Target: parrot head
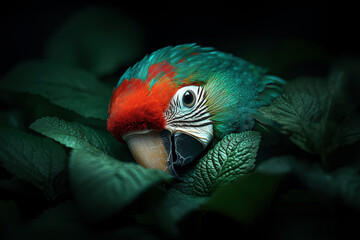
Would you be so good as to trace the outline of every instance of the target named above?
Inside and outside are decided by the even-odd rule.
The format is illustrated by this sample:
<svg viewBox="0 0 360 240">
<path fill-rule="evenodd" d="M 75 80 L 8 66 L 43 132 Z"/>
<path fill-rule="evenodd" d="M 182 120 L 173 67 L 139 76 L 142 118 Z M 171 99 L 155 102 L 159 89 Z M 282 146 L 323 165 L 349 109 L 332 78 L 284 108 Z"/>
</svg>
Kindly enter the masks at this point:
<svg viewBox="0 0 360 240">
<path fill-rule="evenodd" d="M 109 104 L 107 127 L 114 137 L 122 142 L 126 142 L 136 161 L 141 165 L 147 168 L 154 168 L 166 171 L 178 178 L 176 169 L 193 162 L 211 143 L 231 132 L 242 131 L 252 128 L 254 121 L 254 114 L 258 113 L 257 108 L 268 103 L 278 95 L 277 87 L 282 80 L 265 76 L 263 70 L 237 57 L 193 44 L 186 44 L 173 47 L 167 47 L 159 50 L 149 55 L 126 71 L 119 81 L 114 91 Z"/>
</svg>

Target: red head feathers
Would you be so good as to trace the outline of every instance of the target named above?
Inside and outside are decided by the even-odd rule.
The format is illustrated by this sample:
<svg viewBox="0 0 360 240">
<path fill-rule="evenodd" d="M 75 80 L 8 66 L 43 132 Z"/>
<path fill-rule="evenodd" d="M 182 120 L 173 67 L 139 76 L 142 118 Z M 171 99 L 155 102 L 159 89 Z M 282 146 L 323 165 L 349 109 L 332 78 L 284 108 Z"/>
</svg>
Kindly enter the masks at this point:
<svg viewBox="0 0 360 240">
<path fill-rule="evenodd" d="M 166 62 L 165 61 L 151 65 L 149 68 L 146 80 L 142 80 L 138 78 L 126 79 L 117 87 L 112 96 L 109 107 L 109 116 L 107 124 L 109 130 L 120 142 L 123 134 L 132 131 L 147 129 L 162 130 L 166 124 L 164 116 L 164 113 L 168 106 L 172 97 L 176 92 L 178 88 L 177 84 L 172 80 L 175 74 L 174 67 Z M 161 77 L 153 81 L 153 79 L 161 74 Z"/>
<path fill-rule="evenodd" d="M 201 74 L 195 76 L 195 72 L 202 64 L 202 58 L 197 57 L 200 52 L 208 52 L 213 50 L 210 48 L 202 48 L 194 44 L 186 44 L 173 47 L 167 47 L 154 52 L 127 70 L 120 79 L 118 85 L 113 94 L 109 107 L 108 130 L 120 141 L 123 134 L 132 131 L 147 129 L 162 130 L 166 124 L 164 114 L 172 98 L 178 89 L 187 85 L 199 85 L 198 81 L 202 81 Z"/>
</svg>

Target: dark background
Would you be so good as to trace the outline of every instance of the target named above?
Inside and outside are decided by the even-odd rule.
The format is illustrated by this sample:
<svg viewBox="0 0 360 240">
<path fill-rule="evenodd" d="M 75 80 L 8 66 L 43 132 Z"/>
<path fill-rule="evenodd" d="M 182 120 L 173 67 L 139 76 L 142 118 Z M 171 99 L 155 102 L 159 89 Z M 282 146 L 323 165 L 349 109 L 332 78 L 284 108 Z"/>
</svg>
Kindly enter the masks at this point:
<svg viewBox="0 0 360 240">
<path fill-rule="evenodd" d="M 57 0 L 53 1 L 40 1 L 12 2 L 6 6 L 2 6 L 0 12 L 0 51 L 1 57 L 0 78 L 21 61 L 44 57 L 44 46 L 51 35 L 64 20 L 83 8 L 94 5 L 111 6 L 129 17 L 139 25 L 143 35 L 144 55 L 165 46 L 196 42 L 203 46 L 212 46 L 219 50 L 229 52 L 269 69 L 270 72 L 288 80 L 300 76 L 306 75 L 326 77 L 334 65 L 343 59 L 352 59 L 359 64 L 359 32 L 358 7 L 343 1 L 337 1 L 331 4 L 327 1 L 294 1 L 290 3 L 267 1 L 238 1 L 234 2 L 220 1 L 209 1 L 205 3 L 177 1 L 160 2 L 156 4 L 147 2 L 124 3 L 123 1 L 89 1 L 75 0 L 70 2 Z M 311 225 L 319 222 L 318 226 L 324 226 L 321 231 L 328 232 L 328 227 L 347 227 L 346 229 L 354 229 L 355 222 L 348 218 L 350 210 L 343 215 L 336 215 L 337 220 L 332 224 L 322 225 L 321 220 L 334 217 L 335 213 L 325 211 L 316 207 L 308 208 L 308 212 L 303 212 L 302 208 L 296 209 L 285 208 L 282 213 L 275 204 L 269 212 L 269 216 L 278 214 L 276 218 L 264 218 L 261 226 L 268 226 L 264 230 L 264 237 L 277 224 L 287 224 L 288 210 L 293 212 L 295 221 L 291 222 L 288 228 L 284 227 L 283 240 L 287 236 L 297 236 L 297 231 L 305 231 L 304 236 L 309 236 L 306 231 L 312 232 Z M 206 227 L 216 223 L 217 215 L 203 217 Z M 229 232 L 237 232 L 238 225 L 231 222 L 224 222 L 228 227 Z M 135 63 L 136 60 L 123 66 L 116 73 L 120 77 L 124 70 Z M 247 231 L 250 236 L 258 231 L 256 226 Z M 297 221 L 305 227 L 297 227 Z M 343 226 L 336 225 L 346 220 Z M 353 90 L 353 95 L 358 96 L 357 91 Z M 286 231 L 295 233 L 287 235 Z M 267 220 L 275 222 L 267 224 Z"/>
<path fill-rule="evenodd" d="M 327 75 L 327 66 L 334 61 L 345 56 L 358 56 L 359 52 L 358 19 L 355 4 L 349 5 L 343 1 L 337 1 L 331 4 L 327 1 L 289 1 L 285 2 L 263 1 L 239 1 L 235 2 L 219 1 L 196 2 L 172 1 L 158 3 L 137 1 L 133 4 L 121 1 L 89 1 L 75 0 L 70 2 L 54 0 L 56 1 L 37 1 L 11 2 L 9 6 L 1 6 L 1 35 L 0 44 L 1 60 L 0 75 L 4 74 L 17 63 L 25 60 L 42 57 L 44 44 L 49 36 L 64 19 L 84 7 L 94 5 L 104 5 L 119 9 L 122 13 L 127 15 L 139 24 L 144 34 L 145 53 L 149 53 L 161 47 L 183 43 L 196 42 L 204 46 L 212 46 L 220 50 L 234 53 L 234 54 L 251 60 L 272 70 L 271 59 L 277 59 L 279 53 L 277 49 L 289 40 L 299 40 L 311 45 L 309 49 L 303 43 L 298 50 L 296 45 L 283 49 L 289 56 L 298 54 L 297 50 L 304 52 L 314 49 L 321 54 L 317 54 L 313 62 L 326 64 L 313 64 L 311 69 L 282 72 L 275 68 L 275 73 L 283 74 L 285 78 L 291 78 L 303 74 Z M 254 52 L 261 52 L 257 59 L 253 58 Z M 264 55 L 267 60 L 262 61 Z"/>
</svg>

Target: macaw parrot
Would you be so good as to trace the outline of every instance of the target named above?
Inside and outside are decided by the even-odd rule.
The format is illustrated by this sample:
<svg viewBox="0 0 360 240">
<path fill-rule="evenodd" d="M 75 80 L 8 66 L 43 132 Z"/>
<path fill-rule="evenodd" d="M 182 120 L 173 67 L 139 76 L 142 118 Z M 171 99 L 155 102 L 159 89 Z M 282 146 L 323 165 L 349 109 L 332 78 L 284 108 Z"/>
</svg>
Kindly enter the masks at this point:
<svg viewBox="0 0 360 240">
<path fill-rule="evenodd" d="M 195 44 L 184 44 L 173 47 L 169 46 L 156 51 L 146 56 L 123 74 L 113 92 L 109 105 L 107 127 L 114 137 L 122 142 L 126 142 L 136 161 L 141 165 L 147 168 L 154 168 L 169 172 L 175 177 L 179 177 L 176 170 L 196 160 L 200 154 L 207 150 L 209 145 L 218 141 L 228 134 L 252 129 L 255 121 L 260 115 L 258 108 L 269 104 L 282 92 L 283 80 L 275 76 L 267 75 L 265 70 L 230 54 L 217 51 L 209 47 L 201 47 Z"/>
</svg>

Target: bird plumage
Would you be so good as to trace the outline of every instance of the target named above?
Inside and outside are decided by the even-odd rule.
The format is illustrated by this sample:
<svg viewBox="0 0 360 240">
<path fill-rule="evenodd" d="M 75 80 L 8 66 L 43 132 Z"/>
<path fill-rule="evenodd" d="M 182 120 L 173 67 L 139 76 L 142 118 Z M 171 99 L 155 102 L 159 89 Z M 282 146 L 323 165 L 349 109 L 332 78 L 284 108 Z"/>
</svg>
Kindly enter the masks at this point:
<svg viewBox="0 0 360 240">
<path fill-rule="evenodd" d="M 165 114 L 172 98 L 179 89 L 185 86 L 193 85 L 203 87 L 206 93 L 206 103 L 211 120 L 214 125 L 215 138 L 220 139 L 230 132 L 239 132 L 253 127 L 254 115 L 259 114 L 258 108 L 268 104 L 282 92 L 282 86 L 285 82 L 279 78 L 265 74 L 266 70 L 256 66 L 240 58 L 227 53 L 220 52 L 208 47 L 204 48 L 194 44 L 184 44 L 173 47 L 165 47 L 147 56 L 125 72 L 119 81 L 109 106 L 108 128 L 118 140 L 125 131 L 139 130 L 147 128 L 160 129 L 166 125 Z"/>
</svg>

